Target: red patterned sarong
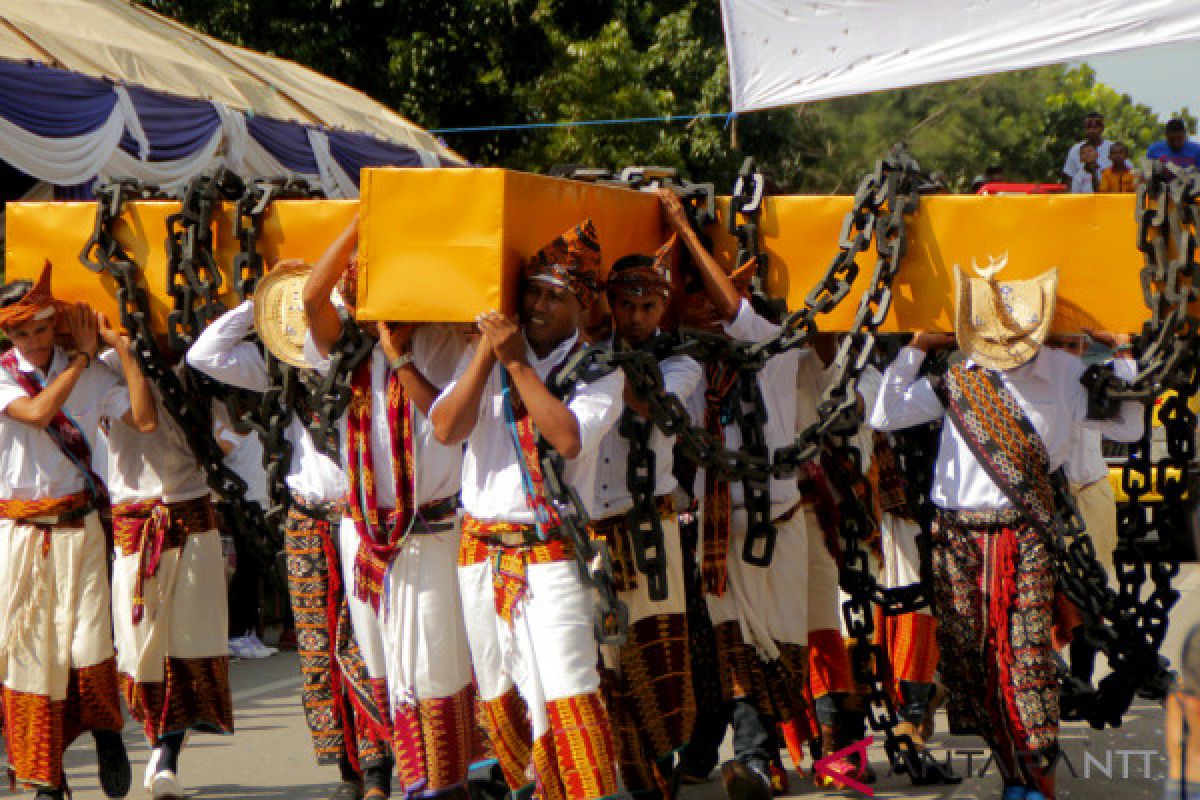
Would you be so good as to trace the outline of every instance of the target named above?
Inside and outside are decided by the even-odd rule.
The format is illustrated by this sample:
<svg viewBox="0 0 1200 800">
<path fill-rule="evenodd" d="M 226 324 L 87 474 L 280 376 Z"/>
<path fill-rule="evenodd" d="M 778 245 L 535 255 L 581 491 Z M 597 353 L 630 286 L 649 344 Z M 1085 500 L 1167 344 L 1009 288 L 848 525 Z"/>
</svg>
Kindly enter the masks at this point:
<svg viewBox="0 0 1200 800">
<path fill-rule="evenodd" d="M 979 733 L 993 749 L 1002 768 L 1010 778 L 1020 772 L 1040 785 L 1047 796 L 1052 796 L 1053 772 L 1030 761 L 1050 756 L 1056 746 L 1059 716 L 1058 691 L 1051 638 L 1054 579 L 1051 554 L 1044 537 L 1031 523 L 1019 518 L 999 524 L 966 525 L 961 518 L 942 513 L 933 532 L 934 609 L 937 616 L 942 676 L 949 695 L 948 714 L 953 733 Z"/>
</svg>

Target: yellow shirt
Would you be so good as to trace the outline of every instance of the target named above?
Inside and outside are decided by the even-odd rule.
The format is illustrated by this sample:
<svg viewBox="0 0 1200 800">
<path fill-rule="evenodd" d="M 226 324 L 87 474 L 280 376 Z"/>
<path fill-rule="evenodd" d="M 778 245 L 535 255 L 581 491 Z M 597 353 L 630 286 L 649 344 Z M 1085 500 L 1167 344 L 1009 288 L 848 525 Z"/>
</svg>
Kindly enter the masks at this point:
<svg viewBox="0 0 1200 800">
<path fill-rule="evenodd" d="M 1136 188 L 1136 177 L 1133 172 L 1128 170 L 1118 174 L 1111 167 L 1103 170 L 1099 184 L 1096 189 L 1097 193 L 1135 192 Z"/>
</svg>

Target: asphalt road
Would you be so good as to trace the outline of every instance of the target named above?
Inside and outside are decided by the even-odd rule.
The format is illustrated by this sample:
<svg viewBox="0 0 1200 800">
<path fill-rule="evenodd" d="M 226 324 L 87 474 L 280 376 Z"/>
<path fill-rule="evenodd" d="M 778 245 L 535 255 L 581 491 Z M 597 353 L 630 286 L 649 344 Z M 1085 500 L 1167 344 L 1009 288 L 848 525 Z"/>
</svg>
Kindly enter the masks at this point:
<svg viewBox="0 0 1200 800">
<path fill-rule="evenodd" d="M 180 778 L 195 798 L 234 798 L 314 800 L 328 796 L 337 770 L 318 768 L 314 763 L 299 700 L 299 672 L 296 654 L 286 652 L 267 659 L 235 662 L 232 671 L 237 733 L 230 737 L 192 736 L 182 757 Z M 1058 772 L 1061 797 L 1106 800 L 1149 800 L 1160 797 L 1163 766 L 1163 708 L 1143 701 L 1134 706 L 1121 728 L 1097 732 L 1080 723 L 1065 723 L 1062 736 L 1064 755 Z M 983 759 L 981 742 L 970 737 L 950 737 L 939 719 L 939 732 L 932 741 L 934 754 L 968 776 L 959 786 L 913 788 L 905 776 L 888 776 L 881 746 L 870 748 L 871 761 L 882 777 L 871 789 L 878 798 L 908 797 L 916 800 L 999 797 L 1000 782 L 994 768 Z M 1200 566 L 1185 566 L 1179 585 L 1184 594 L 1175 608 L 1164 653 L 1174 659 L 1187 629 L 1200 622 Z M 67 772 L 77 800 L 93 800 L 103 797 L 97 785 L 90 737 L 83 737 L 67 754 Z M 136 774 L 131 798 L 147 796 L 140 785 L 148 751 L 139 729 L 131 724 L 124 733 Z M 852 797 L 857 793 L 817 791 L 807 779 L 793 773 L 791 790 L 796 797 Z M 684 800 L 720 800 L 724 795 L 718 782 L 683 789 Z"/>
</svg>

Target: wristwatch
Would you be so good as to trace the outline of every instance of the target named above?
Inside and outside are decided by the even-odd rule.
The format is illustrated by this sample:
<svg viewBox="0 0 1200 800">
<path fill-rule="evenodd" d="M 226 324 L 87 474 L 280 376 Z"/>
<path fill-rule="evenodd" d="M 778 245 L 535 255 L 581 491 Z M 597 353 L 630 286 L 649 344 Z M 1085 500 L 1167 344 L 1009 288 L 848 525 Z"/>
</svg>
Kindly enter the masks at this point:
<svg viewBox="0 0 1200 800">
<path fill-rule="evenodd" d="M 82 355 L 86 359 L 84 367 L 85 369 L 89 367 L 94 359 L 91 355 L 84 351 L 76 349 L 69 352 L 67 357 L 72 358 L 78 355 Z"/>
<path fill-rule="evenodd" d="M 411 352 L 405 353 L 392 360 L 389 360 L 388 364 L 389 370 L 396 371 L 414 362 L 414 358 Z"/>
</svg>

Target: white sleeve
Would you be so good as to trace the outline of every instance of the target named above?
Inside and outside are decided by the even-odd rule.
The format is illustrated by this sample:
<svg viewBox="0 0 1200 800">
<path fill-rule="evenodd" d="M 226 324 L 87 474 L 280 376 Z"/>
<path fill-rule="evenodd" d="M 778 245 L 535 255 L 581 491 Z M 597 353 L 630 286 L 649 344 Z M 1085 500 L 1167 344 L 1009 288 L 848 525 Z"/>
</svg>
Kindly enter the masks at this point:
<svg viewBox="0 0 1200 800">
<path fill-rule="evenodd" d="M 703 369 L 698 362 L 688 356 L 667 358 L 661 365 L 665 390 L 669 393 L 674 395 L 681 401 L 686 403 L 687 399 L 691 397 L 703 380 Z"/>
<path fill-rule="evenodd" d="M 94 391 L 102 397 L 101 412 L 100 416 L 112 420 L 118 420 L 131 410 L 131 400 L 128 388 L 124 385 L 124 374 L 116 374 L 103 363 L 96 363 L 89 366 L 85 372 L 89 379 L 88 391 Z"/>
<path fill-rule="evenodd" d="M 731 322 L 723 323 L 724 331 L 733 338 L 753 342 L 762 342 L 776 335 L 780 330 L 780 326 L 769 322 L 755 311 L 749 301 L 743 298 L 737 314 Z"/>
<path fill-rule="evenodd" d="M 882 431 L 892 431 L 915 426 L 941 418 L 946 412 L 927 379 L 917 377 L 925 356 L 925 352 L 909 347 L 904 347 L 883 375 L 882 384 L 867 423 L 873 428 Z"/>
<path fill-rule="evenodd" d="M 319 373 L 323 375 L 327 375 L 331 367 L 332 359 L 330 355 L 322 356 L 316 346 L 311 334 L 311 330 L 305 332 L 305 337 L 303 347 L 303 354 L 307 363 Z"/>
<path fill-rule="evenodd" d="M 576 418 L 580 433 L 580 456 L 595 452 L 604 438 L 617 422 L 623 410 L 624 372 L 618 369 L 588 384 L 581 384 L 567 401 L 566 406 Z"/>
<path fill-rule="evenodd" d="M 453 381 L 461 373 L 459 368 L 466 369 L 462 360 L 465 351 L 470 350 L 465 337 L 456 330 L 455 326 L 442 324 L 420 326 L 413 334 L 412 350 L 417 367 L 428 381 L 439 389 Z"/>
<path fill-rule="evenodd" d="M 265 360 L 255 344 L 244 340 L 253 328 L 253 300 L 247 300 L 236 308 L 224 314 L 208 326 L 195 341 L 185 357 L 190 366 L 216 380 L 228 385 L 257 392 L 264 392 L 269 388 Z"/>
<path fill-rule="evenodd" d="M 452 379 L 442 388 L 430 409 L 431 416 L 441 399 L 453 391 L 458 381 L 465 372 L 474 356 L 476 348 L 484 343 L 481 336 L 474 344 L 464 338 L 463 351 L 454 368 Z M 483 410 L 487 395 L 487 389 L 485 388 L 484 398 L 481 400 L 479 414 L 481 418 Z M 489 374 L 488 382 L 489 386 L 492 378 Z"/>
<path fill-rule="evenodd" d="M 1080 144 L 1075 144 L 1069 150 L 1063 166 L 1062 171 L 1069 177 L 1073 179 L 1081 166 L 1079 159 Z"/>
</svg>

